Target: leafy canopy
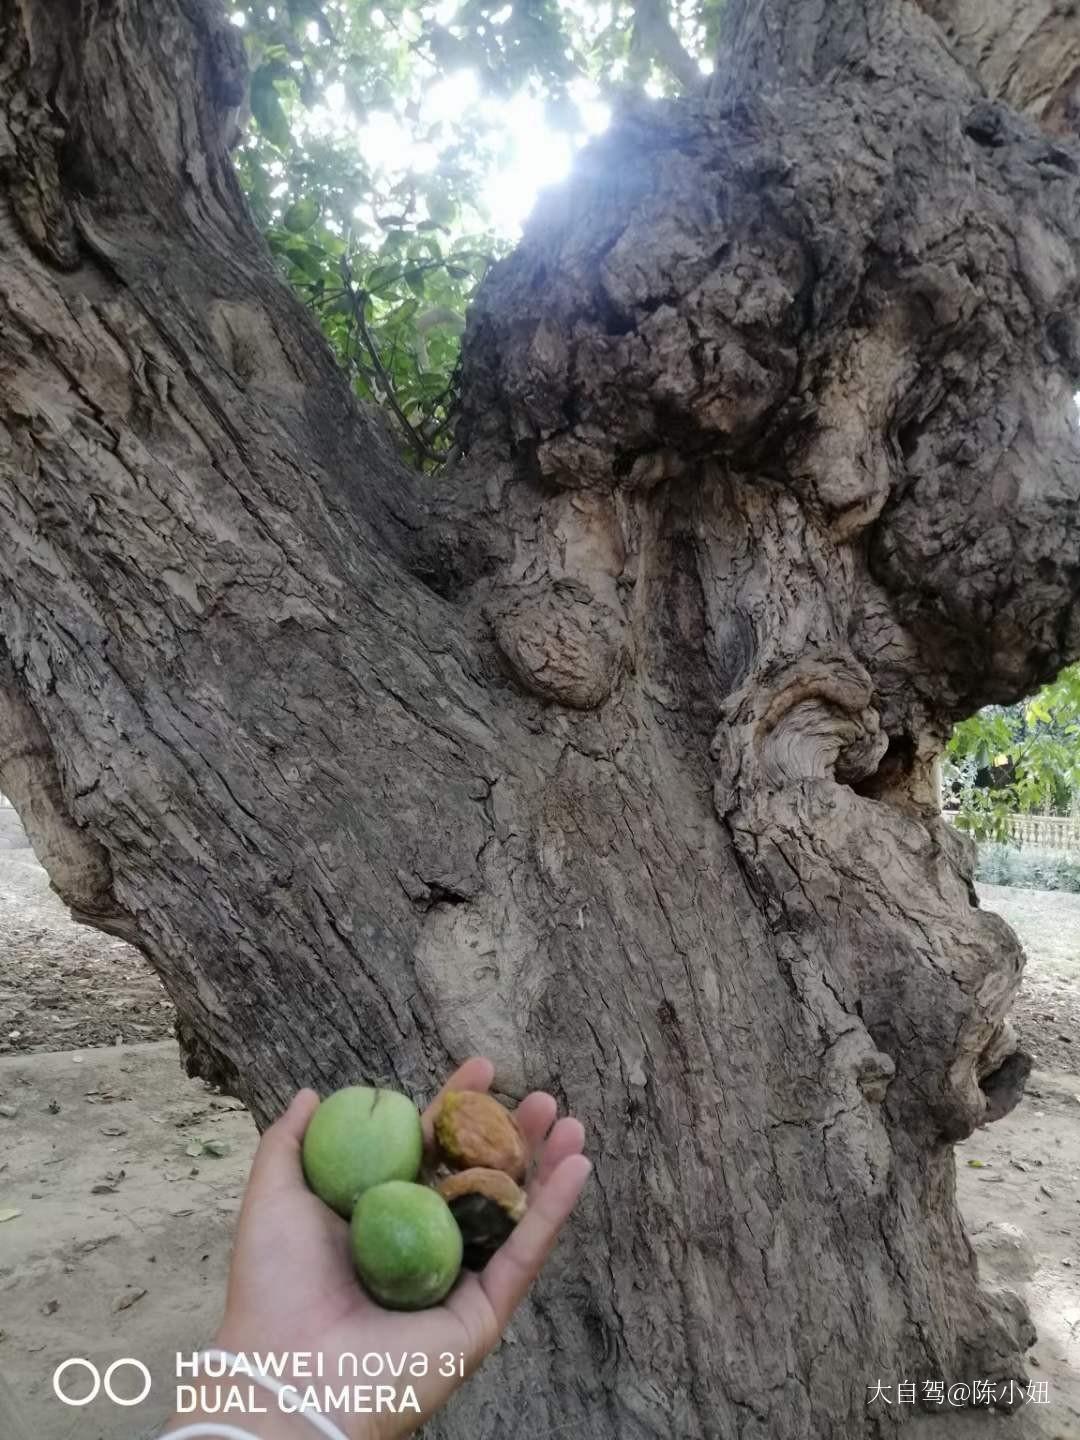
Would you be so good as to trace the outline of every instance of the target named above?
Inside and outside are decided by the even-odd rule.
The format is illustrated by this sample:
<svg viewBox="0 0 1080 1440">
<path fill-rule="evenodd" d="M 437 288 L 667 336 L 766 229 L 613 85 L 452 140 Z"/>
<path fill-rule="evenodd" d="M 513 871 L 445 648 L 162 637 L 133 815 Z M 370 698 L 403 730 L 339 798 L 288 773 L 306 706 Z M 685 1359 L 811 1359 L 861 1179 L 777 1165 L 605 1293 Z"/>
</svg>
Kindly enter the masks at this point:
<svg viewBox="0 0 1080 1440">
<path fill-rule="evenodd" d="M 235 159 L 253 211 L 283 272 L 315 315 L 358 394 L 391 412 L 406 456 L 429 469 L 452 454 L 460 341 L 468 300 L 491 264 L 508 248 L 539 184 L 564 172 L 575 148 L 606 125 L 610 110 L 626 93 L 670 94 L 702 82 L 715 46 L 723 0 L 601 0 L 380 0 L 254 0 L 236 5 L 231 21 L 243 30 L 251 67 L 250 118 Z"/>
<path fill-rule="evenodd" d="M 1080 663 L 1069 667 L 1028 701 L 1010 707 L 988 706 L 956 727 L 946 751 L 943 773 L 947 804 L 950 798 L 958 805 L 957 824 L 979 839 L 1007 840 L 1009 836 L 1008 816 L 1018 813 L 1067 813 L 1080 795 Z"/>
</svg>

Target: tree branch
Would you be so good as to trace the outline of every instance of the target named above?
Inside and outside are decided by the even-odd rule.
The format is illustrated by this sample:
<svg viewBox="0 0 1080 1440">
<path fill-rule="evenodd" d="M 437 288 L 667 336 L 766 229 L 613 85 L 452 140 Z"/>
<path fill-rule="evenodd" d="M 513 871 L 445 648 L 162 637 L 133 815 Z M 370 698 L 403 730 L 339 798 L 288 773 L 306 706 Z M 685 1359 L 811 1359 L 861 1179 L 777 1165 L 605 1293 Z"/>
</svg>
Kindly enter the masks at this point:
<svg viewBox="0 0 1080 1440">
<path fill-rule="evenodd" d="M 112 892 L 112 877 L 108 856 L 102 846 L 74 823 L 65 805 L 57 764 L 48 735 L 25 694 L 5 647 L 0 643 L 0 784 L 15 808 L 36 853 L 56 891 L 63 897 L 77 919 L 89 919 L 98 927 L 134 939 L 134 923 L 121 913 Z"/>
<path fill-rule="evenodd" d="M 363 315 L 363 309 L 367 298 L 364 291 L 356 291 L 351 296 L 353 316 L 363 344 L 367 352 L 383 392 L 399 424 L 405 433 L 408 442 L 420 460 L 440 458 L 431 451 L 405 414 L 396 398 L 393 380 L 387 373 Z"/>
<path fill-rule="evenodd" d="M 726 100 L 776 85 L 806 85 L 820 83 L 829 75 L 848 70 L 872 54 L 889 57 L 888 71 L 903 70 L 902 46 L 898 42 L 911 33 L 909 0 L 806 0 L 731 0 L 725 17 L 710 95 Z"/>
<path fill-rule="evenodd" d="M 769 85 L 820 83 L 827 74 L 850 69 L 854 61 L 874 53 L 876 61 L 896 57 L 904 36 L 920 49 L 920 70 L 934 63 L 959 66 L 993 99 L 1000 99 L 1055 133 L 1074 136 L 1080 123 L 1080 11 L 1057 0 L 878 0 L 874 3 L 834 0 L 827 4 L 797 0 L 732 0 L 725 20 L 711 93 L 724 99 Z M 920 12 L 938 24 L 936 36 Z"/>
<path fill-rule="evenodd" d="M 712 90 L 726 98 L 741 89 L 752 75 L 758 83 L 775 84 L 783 77 L 795 83 L 813 80 L 816 53 L 821 32 L 829 23 L 828 11 L 817 5 L 800 4 L 797 0 L 733 0 L 726 12 Z"/>
<path fill-rule="evenodd" d="M 1080 126 L 1080 11 L 1057 0 L 921 0 L 924 9 L 940 26 L 955 55 L 978 80 L 990 98 L 1001 99 L 1055 133 L 1074 136 Z"/>
<path fill-rule="evenodd" d="M 665 0 L 638 0 L 634 12 L 634 23 L 631 44 L 631 54 L 653 58 L 689 91 L 703 88 L 703 75 L 692 55 L 687 51 L 671 23 L 669 7 Z"/>
</svg>

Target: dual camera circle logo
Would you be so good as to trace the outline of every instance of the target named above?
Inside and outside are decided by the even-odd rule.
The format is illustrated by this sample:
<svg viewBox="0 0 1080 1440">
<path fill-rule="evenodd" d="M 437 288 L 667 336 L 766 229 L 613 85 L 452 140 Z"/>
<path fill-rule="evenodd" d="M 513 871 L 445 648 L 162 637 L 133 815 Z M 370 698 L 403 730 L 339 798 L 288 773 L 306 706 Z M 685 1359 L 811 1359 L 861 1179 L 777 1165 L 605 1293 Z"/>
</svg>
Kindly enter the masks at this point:
<svg viewBox="0 0 1080 1440">
<path fill-rule="evenodd" d="M 141 1403 L 149 1394 L 152 1384 L 150 1372 L 144 1363 L 132 1357 L 118 1358 L 108 1366 L 103 1375 L 93 1363 L 81 1357 L 72 1357 L 62 1362 L 55 1370 L 52 1379 L 53 1390 L 59 1400 L 67 1406 L 80 1407 L 90 1404 L 103 1389 L 108 1399 L 117 1406 L 132 1407 Z M 116 1392 L 113 1379 L 123 1367 L 131 1367 L 142 1376 L 143 1388 L 135 1397 L 126 1397 Z M 78 1368 L 90 1374 L 90 1391 L 84 1395 L 74 1396 L 69 1392 L 72 1387 L 62 1385 L 62 1381 L 67 1372 Z"/>
</svg>

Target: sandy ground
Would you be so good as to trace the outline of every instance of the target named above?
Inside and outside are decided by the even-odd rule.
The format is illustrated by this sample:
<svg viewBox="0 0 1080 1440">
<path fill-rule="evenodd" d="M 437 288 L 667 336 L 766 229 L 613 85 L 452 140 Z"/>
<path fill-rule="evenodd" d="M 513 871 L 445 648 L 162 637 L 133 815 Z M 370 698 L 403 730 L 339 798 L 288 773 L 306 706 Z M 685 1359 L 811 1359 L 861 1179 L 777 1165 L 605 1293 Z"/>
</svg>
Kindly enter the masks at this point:
<svg viewBox="0 0 1080 1440">
<path fill-rule="evenodd" d="M 0 1216 L 14 1208 L 22 1213 L 0 1224 L 0 1370 L 23 1408 L 28 1440 L 130 1440 L 154 1432 L 169 1412 L 176 1351 L 191 1351 L 210 1338 L 217 1321 L 234 1219 L 255 1142 L 254 1125 L 235 1100 L 212 1094 L 182 1073 L 174 1041 L 128 1047 L 0 1058 L 0 1107 L 16 1113 L 0 1115 Z M 117 1409 L 102 1397 L 84 1408 L 64 1408 L 52 1393 L 50 1376 L 62 1359 L 83 1355 L 102 1369 L 118 1357 L 137 1356 L 152 1370 L 156 1389 L 136 1410 Z M 129 1393 L 137 1392 L 134 1373 L 128 1371 Z M 72 1376 L 72 1394 L 79 1396 L 79 1376 Z"/>
<path fill-rule="evenodd" d="M 173 1034 L 173 1009 L 159 981 L 133 947 L 90 928 L 73 924 L 28 845 L 14 810 L 0 805 L 0 1054 L 60 1050 L 162 1039 Z"/>
<path fill-rule="evenodd" d="M 155 1434 L 171 1405 L 177 1351 L 189 1352 L 212 1334 L 221 1302 L 231 1231 L 256 1134 L 246 1112 L 183 1075 L 174 1042 L 129 1043 L 171 1034 L 171 1011 L 158 983 L 130 948 L 73 925 L 0 809 L 0 1048 L 0 1171 L 0 1440 L 19 1440 L 5 1416 L 4 1380 L 21 1409 L 25 1440 L 136 1440 Z M 1080 1073 L 1080 896 L 982 886 L 983 901 L 1014 923 L 1029 951 L 1029 966 L 1016 1014 L 1019 1031 L 1038 1066 L 1022 1106 L 957 1149 L 959 1199 L 986 1283 L 1014 1287 L 1025 1296 L 1039 1331 L 1029 1374 L 1048 1383 L 1049 1404 L 1026 1407 L 1028 1421 L 1016 1422 L 979 1414 L 947 1427 L 950 1440 L 966 1435 L 1080 1440 Z M 156 1380 L 149 1399 L 135 1409 L 120 1409 L 101 1397 L 82 1409 L 63 1407 L 51 1391 L 55 1365 L 75 1354 L 104 1366 L 122 1356 L 137 1356 Z M 946 1428 L 933 1419 L 925 1433 L 932 1440 Z M 920 1440 L 922 1424 L 905 1432 Z"/>
<path fill-rule="evenodd" d="M 999 913 L 1015 928 L 1027 952 L 1028 961 L 1021 990 L 1012 1016 L 1025 1049 L 1032 1055 L 1036 1068 L 1080 1072 L 1080 895 L 1057 891 L 1035 891 L 980 884 L 978 889 L 982 905 Z"/>
<path fill-rule="evenodd" d="M 984 1283 L 1014 1289 L 1025 1297 L 1039 1337 L 1028 1358 L 1030 1379 L 1047 1382 L 1049 1401 L 1038 1406 L 1047 1437 L 1080 1438 L 1080 1075 L 1040 1070 L 1034 1074 L 1024 1101 L 1006 1118 L 980 1130 L 957 1149 L 957 1186 L 962 1214 L 978 1256 Z"/>
</svg>

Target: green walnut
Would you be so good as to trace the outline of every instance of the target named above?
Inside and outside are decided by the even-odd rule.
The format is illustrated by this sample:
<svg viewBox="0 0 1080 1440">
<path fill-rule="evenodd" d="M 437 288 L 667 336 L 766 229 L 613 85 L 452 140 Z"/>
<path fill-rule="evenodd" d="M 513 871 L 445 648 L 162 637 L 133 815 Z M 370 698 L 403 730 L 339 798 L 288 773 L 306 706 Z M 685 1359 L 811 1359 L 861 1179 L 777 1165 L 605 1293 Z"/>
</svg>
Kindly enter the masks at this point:
<svg viewBox="0 0 1080 1440">
<path fill-rule="evenodd" d="M 438 1304 L 451 1289 L 462 1267 L 463 1237 L 448 1205 L 434 1189 L 403 1181 L 388 1181 L 365 1191 L 354 1206 L 350 1232 L 353 1259 L 359 1278 L 370 1295 L 385 1307 L 398 1310 L 417 1310 Z"/>
<path fill-rule="evenodd" d="M 322 1200 L 345 1218 L 351 1217 L 356 1200 L 369 1189 L 389 1181 L 413 1181 L 419 1173 L 424 1148 L 420 1115 L 414 1103 L 406 1096 L 393 1091 L 361 1087 L 348 1087 L 332 1094 L 320 1103 L 306 1129 L 302 1149 L 303 1170 L 309 1186 Z"/>
</svg>

